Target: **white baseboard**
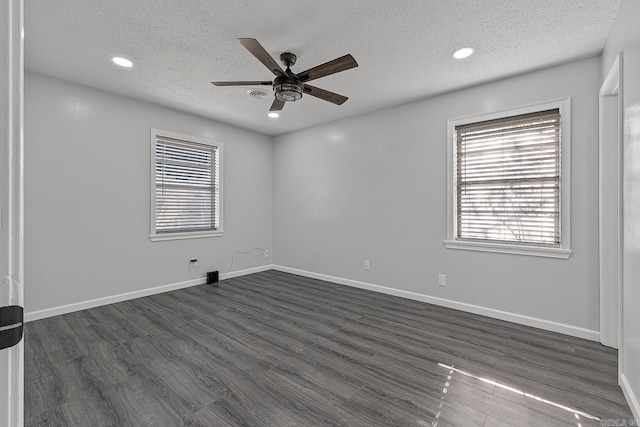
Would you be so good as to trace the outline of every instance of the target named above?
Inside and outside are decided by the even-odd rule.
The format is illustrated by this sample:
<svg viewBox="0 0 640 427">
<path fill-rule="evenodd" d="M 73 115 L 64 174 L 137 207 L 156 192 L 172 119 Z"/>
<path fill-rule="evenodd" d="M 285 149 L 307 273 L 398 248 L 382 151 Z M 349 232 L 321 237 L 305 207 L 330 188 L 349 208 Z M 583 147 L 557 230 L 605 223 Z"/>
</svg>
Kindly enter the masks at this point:
<svg viewBox="0 0 640 427">
<path fill-rule="evenodd" d="M 635 425 L 640 425 L 640 402 L 637 397 L 627 379 L 624 373 L 619 374 L 619 384 L 628 403 L 635 419 L 636 423 Z"/>
<path fill-rule="evenodd" d="M 25 313 L 24 320 L 28 322 L 73 312 L 100 306 L 124 301 L 157 294 L 194 286 L 204 284 L 207 278 L 198 278 L 190 280 L 126 293 L 125 293 L 74 303 L 56 307 L 40 310 Z M 230 272 L 225 276 L 219 279 L 223 280 L 272 269 L 272 264 L 263 266 Z"/>
<path fill-rule="evenodd" d="M 265 271 L 272 270 L 274 266 L 270 264 L 268 265 L 260 266 L 246 269 L 242 270 L 229 272 L 225 275 L 220 277 L 220 280 L 224 280 L 255 273 Z"/>
<path fill-rule="evenodd" d="M 455 301 L 378 285 L 311 272 L 272 264 L 230 272 L 219 280 L 225 280 L 272 269 L 344 285 L 373 291 L 442 306 L 537 328 L 595 341 L 599 341 L 600 336 L 599 332 L 546 320 Z M 25 313 L 25 322 L 32 321 L 72 312 L 161 293 L 198 285 L 206 283 L 204 277 L 192 280 L 150 288 L 61 306 Z"/>
<path fill-rule="evenodd" d="M 595 341 L 600 341 L 600 332 L 574 326 L 537 318 L 475 305 L 417 293 L 387 287 L 378 285 L 311 272 L 273 264 L 273 269 L 280 271 L 349 286 L 373 291 L 459 310 L 541 329 Z"/>
</svg>

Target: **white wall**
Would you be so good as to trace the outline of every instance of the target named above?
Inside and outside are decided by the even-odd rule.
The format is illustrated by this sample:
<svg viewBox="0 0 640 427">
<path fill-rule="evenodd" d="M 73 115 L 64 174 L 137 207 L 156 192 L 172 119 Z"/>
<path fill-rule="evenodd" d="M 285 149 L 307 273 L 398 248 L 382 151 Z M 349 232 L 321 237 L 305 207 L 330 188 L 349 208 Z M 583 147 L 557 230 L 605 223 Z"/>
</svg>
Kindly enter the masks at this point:
<svg viewBox="0 0 640 427">
<path fill-rule="evenodd" d="M 204 277 L 206 271 L 227 269 L 233 253 L 259 247 L 272 249 L 272 138 L 195 116 L 34 73 L 27 72 L 25 84 L 25 306 L 27 313 Z M 150 127 L 219 141 L 224 144 L 224 217 L 225 233 L 223 237 L 155 242 L 150 242 Z M 270 264 L 272 259 L 256 256 L 237 257 L 233 270 Z M 193 255 L 199 258 L 199 272 L 190 272 L 188 262 Z"/>
<path fill-rule="evenodd" d="M 598 240 L 598 90 L 601 80 L 601 59 L 596 57 L 408 104 L 275 137 L 274 151 L 274 264 L 307 272 L 323 274 L 506 312 L 537 319 L 549 326 L 559 323 L 563 331 L 597 339 L 599 327 Z M 572 254 L 569 260 L 446 249 L 443 244 L 446 234 L 447 120 L 562 98 L 571 96 L 572 100 Z M 446 274 L 448 286 L 444 288 L 437 285 L 437 274 Z M 371 259 L 371 271 L 363 271 L 363 259 Z"/>
<path fill-rule="evenodd" d="M 640 56 L 640 26 L 637 21 L 640 16 L 640 3 L 636 0 L 623 0 L 611 33 L 603 53 L 603 70 L 605 77 L 619 52 L 623 52 L 622 86 L 623 90 L 623 119 L 624 123 L 623 140 L 623 304 L 622 311 L 623 316 L 621 358 L 623 362 L 621 366 L 621 384 L 636 418 L 640 422 L 640 233 Z"/>
</svg>

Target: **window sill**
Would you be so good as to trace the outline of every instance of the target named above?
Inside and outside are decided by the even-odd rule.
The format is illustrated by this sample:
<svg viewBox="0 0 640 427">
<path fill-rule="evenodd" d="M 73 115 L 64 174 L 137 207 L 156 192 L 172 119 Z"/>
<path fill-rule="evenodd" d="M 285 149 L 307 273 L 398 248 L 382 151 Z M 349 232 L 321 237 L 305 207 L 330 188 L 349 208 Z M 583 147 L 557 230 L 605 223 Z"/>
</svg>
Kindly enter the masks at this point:
<svg viewBox="0 0 640 427">
<path fill-rule="evenodd" d="M 452 249 L 457 249 L 477 251 L 523 255 L 554 258 L 567 259 L 571 256 L 572 250 L 561 248 L 552 248 L 532 246 L 524 246 L 498 243 L 480 242 L 461 241 L 455 240 L 445 240 L 444 243 L 447 248 Z"/>
<path fill-rule="evenodd" d="M 218 237 L 223 235 L 223 230 L 215 230 L 217 231 L 195 232 L 167 233 L 165 234 L 152 234 L 149 236 L 151 241 L 183 240 L 186 239 L 207 238 L 212 237 Z"/>
</svg>

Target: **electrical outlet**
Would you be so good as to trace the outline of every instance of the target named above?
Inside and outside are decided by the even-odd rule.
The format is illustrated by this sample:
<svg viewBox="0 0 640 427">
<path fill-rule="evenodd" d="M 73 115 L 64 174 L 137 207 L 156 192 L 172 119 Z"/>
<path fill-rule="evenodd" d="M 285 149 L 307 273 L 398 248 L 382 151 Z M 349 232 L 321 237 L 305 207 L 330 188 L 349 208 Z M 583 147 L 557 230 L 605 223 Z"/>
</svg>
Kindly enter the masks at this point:
<svg viewBox="0 0 640 427">
<path fill-rule="evenodd" d="M 364 270 L 366 271 L 370 271 L 370 260 L 364 260 Z"/>
<path fill-rule="evenodd" d="M 268 250 L 264 250 L 264 257 L 267 258 L 269 257 L 269 252 Z"/>
<path fill-rule="evenodd" d="M 444 274 L 439 274 L 438 277 L 438 285 L 444 287 L 446 287 L 447 286 L 446 281 L 446 275 Z"/>
</svg>

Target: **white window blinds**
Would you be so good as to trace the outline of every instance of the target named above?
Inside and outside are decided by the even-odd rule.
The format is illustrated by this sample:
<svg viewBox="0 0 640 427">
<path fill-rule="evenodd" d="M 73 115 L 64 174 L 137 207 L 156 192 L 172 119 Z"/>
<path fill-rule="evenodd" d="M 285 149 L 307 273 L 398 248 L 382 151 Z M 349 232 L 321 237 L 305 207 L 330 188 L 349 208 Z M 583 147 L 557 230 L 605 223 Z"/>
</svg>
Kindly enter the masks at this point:
<svg viewBox="0 0 640 427">
<path fill-rule="evenodd" d="M 560 111 L 555 109 L 535 113 L 455 127 L 456 143 L 456 220 L 457 240 L 492 241 L 560 247 Z"/>
<path fill-rule="evenodd" d="M 163 137 L 157 135 L 155 145 L 155 232 L 159 234 L 180 232 L 217 230 L 219 226 L 219 162 L 218 147 L 200 144 Z"/>
</svg>

